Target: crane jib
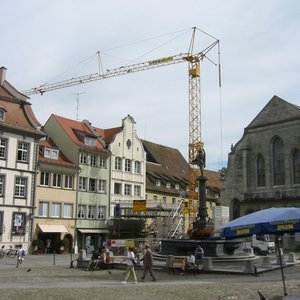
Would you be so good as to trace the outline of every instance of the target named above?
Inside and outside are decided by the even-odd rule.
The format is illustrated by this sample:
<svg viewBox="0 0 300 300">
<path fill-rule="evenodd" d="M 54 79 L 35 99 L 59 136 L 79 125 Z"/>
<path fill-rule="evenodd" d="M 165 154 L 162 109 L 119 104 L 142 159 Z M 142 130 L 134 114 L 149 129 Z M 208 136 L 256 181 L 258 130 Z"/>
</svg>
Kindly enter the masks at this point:
<svg viewBox="0 0 300 300">
<path fill-rule="evenodd" d="M 173 60 L 173 56 L 171 56 L 163 58 L 150 61 L 149 60 L 149 65 L 151 65 L 163 63 L 169 62 Z"/>
</svg>

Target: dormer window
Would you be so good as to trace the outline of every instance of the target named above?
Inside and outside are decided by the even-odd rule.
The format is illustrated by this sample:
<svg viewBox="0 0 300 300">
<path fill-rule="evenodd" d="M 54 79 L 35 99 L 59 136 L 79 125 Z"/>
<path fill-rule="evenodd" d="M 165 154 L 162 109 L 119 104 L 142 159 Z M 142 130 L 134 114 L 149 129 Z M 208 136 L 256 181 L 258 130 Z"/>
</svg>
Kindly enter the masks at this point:
<svg viewBox="0 0 300 300">
<path fill-rule="evenodd" d="M 170 182 L 166 182 L 166 188 L 171 188 L 171 183 Z"/>
<path fill-rule="evenodd" d="M 178 190 L 179 190 L 179 183 L 176 183 L 175 185 L 175 189 Z"/>
<path fill-rule="evenodd" d="M 5 111 L 2 109 L 0 109 L 0 121 L 4 121 L 5 117 Z"/>
<path fill-rule="evenodd" d="M 56 159 L 57 161 L 59 154 L 59 150 L 57 149 L 45 148 L 44 151 L 44 156 L 45 158 Z"/>
<path fill-rule="evenodd" d="M 85 137 L 84 140 L 84 144 L 87 145 L 92 146 L 96 146 L 96 139 L 94 138 L 89 137 Z"/>
<path fill-rule="evenodd" d="M 158 178 L 156 181 L 156 186 L 161 186 L 161 182 Z"/>
</svg>

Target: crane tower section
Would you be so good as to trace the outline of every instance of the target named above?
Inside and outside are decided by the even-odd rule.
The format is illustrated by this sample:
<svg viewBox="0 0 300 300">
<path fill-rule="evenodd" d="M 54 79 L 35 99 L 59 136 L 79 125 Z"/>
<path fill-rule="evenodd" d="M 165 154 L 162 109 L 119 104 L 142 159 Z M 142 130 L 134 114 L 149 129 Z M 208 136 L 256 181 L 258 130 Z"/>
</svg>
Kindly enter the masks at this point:
<svg viewBox="0 0 300 300">
<path fill-rule="evenodd" d="M 199 189 L 196 178 L 197 176 L 197 171 L 194 166 L 194 162 L 197 156 L 200 149 L 203 149 L 203 145 L 201 133 L 201 102 L 200 79 L 200 57 L 191 55 L 187 57 L 189 67 L 189 150 L 189 203 L 190 221 L 195 219 L 198 205 L 198 191 Z"/>
</svg>

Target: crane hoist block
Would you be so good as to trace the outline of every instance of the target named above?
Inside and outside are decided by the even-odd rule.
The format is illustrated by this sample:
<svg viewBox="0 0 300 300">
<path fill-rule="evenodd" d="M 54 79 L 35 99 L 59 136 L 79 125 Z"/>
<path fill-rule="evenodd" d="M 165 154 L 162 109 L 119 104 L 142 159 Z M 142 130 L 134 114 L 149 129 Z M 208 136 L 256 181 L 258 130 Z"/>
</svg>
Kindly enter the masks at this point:
<svg viewBox="0 0 300 300">
<path fill-rule="evenodd" d="M 200 77 L 200 65 L 198 62 L 194 67 L 189 70 L 189 75 L 192 77 Z"/>
</svg>

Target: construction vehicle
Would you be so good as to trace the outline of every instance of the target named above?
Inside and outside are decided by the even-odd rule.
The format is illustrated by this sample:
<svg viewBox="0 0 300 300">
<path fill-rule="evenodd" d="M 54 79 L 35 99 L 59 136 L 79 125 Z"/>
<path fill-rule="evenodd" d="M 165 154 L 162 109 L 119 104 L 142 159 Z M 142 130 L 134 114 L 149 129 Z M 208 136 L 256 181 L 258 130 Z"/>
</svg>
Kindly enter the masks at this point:
<svg viewBox="0 0 300 300">
<path fill-rule="evenodd" d="M 201 133 L 201 102 L 200 79 L 200 64 L 205 58 L 211 62 L 213 61 L 206 55 L 217 46 L 218 60 L 217 64 L 219 73 L 219 86 L 221 86 L 220 65 L 220 45 L 219 40 L 206 33 L 204 33 L 214 41 L 205 48 L 199 52 L 194 53 L 194 47 L 196 31 L 199 28 L 193 27 L 192 36 L 190 43 L 188 52 L 134 64 L 122 66 L 118 68 L 109 69 L 104 72 L 99 67 L 99 72 L 50 84 L 46 84 L 23 91 L 21 92 L 26 95 L 43 94 L 50 91 L 87 83 L 95 81 L 132 73 L 180 63 L 184 62 L 188 62 L 189 78 L 189 163 L 190 167 L 189 180 L 189 219 L 190 225 L 196 216 L 198 205 L 198 183 L 196 179 L 198 176 L 198 170 L 195 166 L 194 162 L 199 152 L 203 150 L 203 143 Z"/>
<path fill-rule="evenodd" d="M 244 239 L 243 246 L 244 251 L 249 252 L 249 250 L 253 249 L 254 254 L 259 255 L 263 255 L 270 254 L 275 252 L 275 242 L 271 240 L 271 239 L 270 235 L 262 234 L 263 235 L 259 235 L 253 234 L 255 235 L 250 236 Z"/>
</svg>

